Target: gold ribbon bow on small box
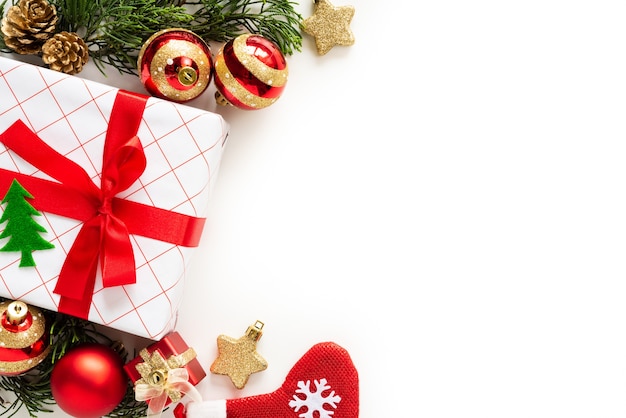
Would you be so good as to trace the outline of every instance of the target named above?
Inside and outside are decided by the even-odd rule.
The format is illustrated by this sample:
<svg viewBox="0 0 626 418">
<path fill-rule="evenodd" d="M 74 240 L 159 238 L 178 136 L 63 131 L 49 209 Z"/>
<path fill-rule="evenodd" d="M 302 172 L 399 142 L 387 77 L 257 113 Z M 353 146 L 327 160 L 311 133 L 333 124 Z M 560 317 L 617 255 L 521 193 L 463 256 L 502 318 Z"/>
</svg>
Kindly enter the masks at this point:
<svg viewBox="0 0 626 418">
<path fill-rule="evenodd" d="M 184 366 L 197 356 L 193 348 L 188 348 L 184 353 L 170 357 L 166 360 L 157 349 L 151 355 L 146 348 L 140 351 L 140 356 L 144 361 L 135 366 L 142 377 L 135 382 L 135 400 L 148 402 L 148 416 L 160 416 L 169 398 L 174 403 L 180 401 L 185 394 L 189 395 L 194 401 L 202 402 L 202 397 L 198 390 L 189 382 L 189 373 Z"/>
</svg>

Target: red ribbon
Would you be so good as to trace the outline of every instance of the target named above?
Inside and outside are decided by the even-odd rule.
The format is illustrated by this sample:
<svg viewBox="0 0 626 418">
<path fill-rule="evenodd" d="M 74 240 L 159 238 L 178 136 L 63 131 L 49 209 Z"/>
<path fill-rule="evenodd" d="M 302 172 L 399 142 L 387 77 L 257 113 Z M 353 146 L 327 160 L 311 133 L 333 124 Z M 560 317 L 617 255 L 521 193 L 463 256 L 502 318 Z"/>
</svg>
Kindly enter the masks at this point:
<svg viewBox="0 0 626 418">
<path fill-rule="evenodd" d="M 88 318 L 95 283 L 97 267 L 100 260 L 103 287 L 108 287 L 136 283 L 134 257 L 129 234 L 134 234 L 192 248 L 198 244 L 206 220 L 114 197 L 119 193 L 130 187 L 142 174 L 147 163 L 142 145 L 137 135 L 147 97 L 120 90 L 115 99 L 105 140 L 101 181 L 99 189 L 82 167 L 54 150 L 19 120 L 0 135 L 0 141 L 23 159 L 57 181 L 52 181 L 0 169 L 0 190 L 6 190 L 15 178 L 36 198 L 33 204 L 38 210 L 76 219 L 83 223 L 62 267 L 54 292 L 61 296 L 59 311 L 82 318 Z"/>
</svg>

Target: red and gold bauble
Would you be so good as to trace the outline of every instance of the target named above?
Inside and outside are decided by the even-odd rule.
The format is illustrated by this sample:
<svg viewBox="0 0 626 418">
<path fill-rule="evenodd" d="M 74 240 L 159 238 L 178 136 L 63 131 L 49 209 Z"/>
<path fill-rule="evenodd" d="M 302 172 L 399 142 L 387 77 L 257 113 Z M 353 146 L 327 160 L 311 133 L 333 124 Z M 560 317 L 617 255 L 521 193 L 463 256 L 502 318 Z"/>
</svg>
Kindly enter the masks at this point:
<svg viewBox="0 0 626 418">
<path fill-rule="evenodd" d="M 52 370 L 50 383 L 52 394 L 58 406 L 67 413 L 78 418 L 98 418 L 111 412 L 120 404 L 126 392 L 128 385 L 128 380 L 123 370 L 123 359 L 112 349 L 105 345 L 94 343 L 87 343 L 75 347 L 62 356 Z"/>
<path fill-rule="evenodd" d="M 42 362 L 50 352 L 49 339 L 49 330 L 42 312 L 35 307 L 27 305 L 20 301 L 5 301 L 0 304 L 0 375 L 13 376 L 21 374 L 33 368 Z"/>
<path fill-rule="evenodd" d="M 288 71 L 286 59 L 276 44 L 259 35 L 243 34 L 227 42 L 220 50 L 215 58 L 215 71 L 216 99 L 219 104 L 230 104 L 238 108 L 248 110 L 262 109 L 274 103 L 282 94 L 288 78 Z"/>
<path fill-rule="evenodd" d="M 144 43 L 139 53 L 138 62 L 138 68 L 140 79 L 147 91 L 153 96 L 180 103 L 194 99 L 204 92 L 209 85 L 213 75 L 213 62 L 210 48 L 206 42 L 193 32 L 183 29 L 165 29 L 154 34 Z"/>
</svg>

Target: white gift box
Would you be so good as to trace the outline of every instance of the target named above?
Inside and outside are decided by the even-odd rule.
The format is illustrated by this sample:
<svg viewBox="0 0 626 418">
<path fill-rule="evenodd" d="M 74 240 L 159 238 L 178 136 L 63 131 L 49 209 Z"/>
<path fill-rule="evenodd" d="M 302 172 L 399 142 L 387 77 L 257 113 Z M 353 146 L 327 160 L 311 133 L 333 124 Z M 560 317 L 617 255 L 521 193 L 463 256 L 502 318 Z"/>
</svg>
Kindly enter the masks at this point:
<svg viewBox="0 0 626 418">
<path fill-rule="evenodd" d="M 229 127 L 220 115 L 185 105 L 148 97 L 137 135 L 145 152 L 146 166 L 137 181 L 115 197 L 196 218 L 205 218 L 211 192 L 218 170 Z M 113 104 L 119 89 L 10 59 L 0 57 L 0 134 L 20 120 L 55 151 L 80 165 L 99 188 L 104 143 Z M 176 313 L 183 297 L 185 271 L 196 248 L 131 234 L 130 238 L 135 261 L 136 283 L 104 288 L 99 268 L 87 320 L 152 340 L 160 339 L 175 328 Z M 0 296 L 38 306 L 45 309 L 59 311 L 60 296 L 54 292 L 63 263 L 82 226 L 82 221 L 52 213 L 42 212 L 34 220 L 48 231 L 40 235 L 54 245 L 54 249 L 38 250 L 32 252 L 36 267 L 19 267 L 20 252 L 0 252 Z M 27 162 L 4 145 L 0 143 L 0 168 L 30 176 L 55 181 L 51 177 Z M 37 207 L 37 195 L 33 194 L 33 206 Z M 7 243 L 5 238 L 0 241 L 0 247 Z M 7 191 L 0 190 L 0 199 Z M 0 232 L 7 224 L 1 223 Z"/>
</svg>

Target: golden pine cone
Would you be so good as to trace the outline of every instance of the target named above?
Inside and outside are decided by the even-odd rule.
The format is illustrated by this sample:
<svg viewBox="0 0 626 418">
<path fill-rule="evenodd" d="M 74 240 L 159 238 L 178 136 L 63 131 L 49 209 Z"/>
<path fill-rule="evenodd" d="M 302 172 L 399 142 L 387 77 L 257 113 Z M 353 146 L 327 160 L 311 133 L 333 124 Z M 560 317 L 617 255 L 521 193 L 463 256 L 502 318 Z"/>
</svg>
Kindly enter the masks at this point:
<svg viewBox="0 0 626 418">
<path fill-rule="evenodd" d="M 56 34 L 45 42 L 42 47 L 42 61 L 52 69 L 68 74 L 75 74 L 79 73 L 87 62 L 89 57 L 89 52 L 86 43 L 76 33 L 64 31 Z"/>
<path fill-rule="evenodd" d="M 6 16 L 2 19 L 1 28 L 6 46 L 20 54 L 35 54 L 39 53 L 44 42 L 51 37 L 55 30 L 58 18 L 56 9 L 54 5 L 50 5 L 47 0 L 20 0 L 18 4 L 10 7 L 7 12 Z"/>
</svg>

